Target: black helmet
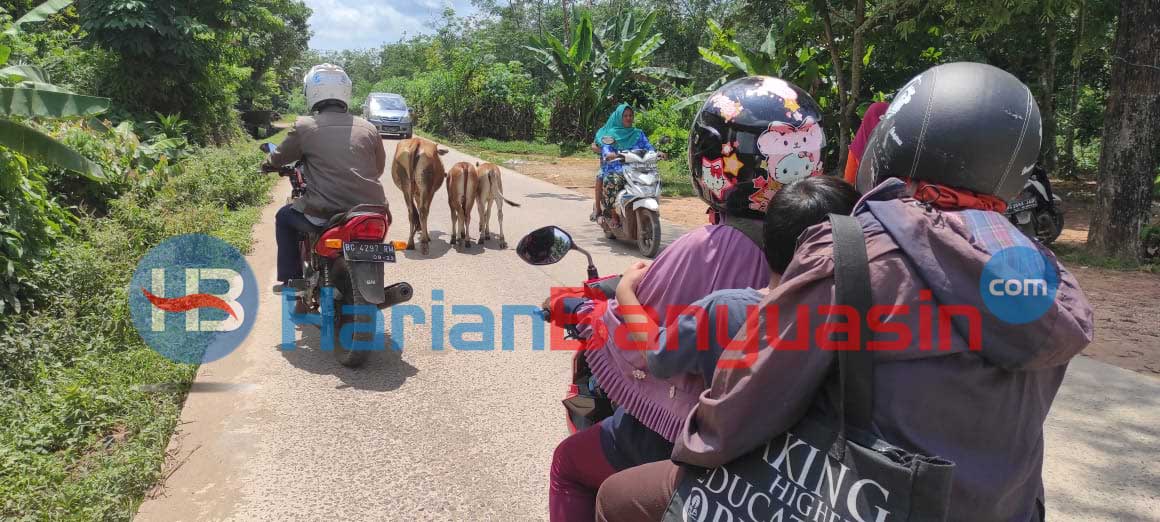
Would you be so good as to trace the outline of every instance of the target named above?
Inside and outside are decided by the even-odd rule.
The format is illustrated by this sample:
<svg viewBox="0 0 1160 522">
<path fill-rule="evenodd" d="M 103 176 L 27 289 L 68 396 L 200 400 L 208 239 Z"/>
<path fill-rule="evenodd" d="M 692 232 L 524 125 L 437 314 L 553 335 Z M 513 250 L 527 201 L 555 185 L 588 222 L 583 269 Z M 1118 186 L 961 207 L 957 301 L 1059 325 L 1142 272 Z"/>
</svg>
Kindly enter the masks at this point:
<svg viewBox="0 0 1160 522">
<path fill-rule="evenodd" d="M 885 179 L 895 177 L 929 182 L 995 196 L 1007 200 L 1019 193 L 1036 162 L 1042 138 L 1040 112 L 1030 90 L 1014 76 L 996 67 L 977 63 L 961 62 L 942 65 L 930 69 L 911 80 L 899 91 L 868 142 L 858 174 L 857 188 L 864 193 Z"/>
<path fill-rule="evenodd" d="M 755 76 L 732 81 L 714 92 L 695 118 L 690 134 L 689 151 L 690 172 L 697 194 L 714 209 L 732 216 L 762 219 L 770 198 L 781 186 L 822 172 L 821 151 L 826 141 L 821 125 L 821 112 L 813 99 L 798 87 L 778 78 Z"/>
</svg>

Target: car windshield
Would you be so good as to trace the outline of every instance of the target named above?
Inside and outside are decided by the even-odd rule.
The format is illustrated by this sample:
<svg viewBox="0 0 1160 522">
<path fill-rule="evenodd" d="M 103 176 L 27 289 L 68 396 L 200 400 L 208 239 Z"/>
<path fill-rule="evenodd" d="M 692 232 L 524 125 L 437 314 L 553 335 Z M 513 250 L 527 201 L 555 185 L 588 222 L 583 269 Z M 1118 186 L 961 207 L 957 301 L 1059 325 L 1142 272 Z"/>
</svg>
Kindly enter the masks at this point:
<svg viewBox="0 0 1160 522">
<path fill-rule="evenodd" d="M 371 99 L 370 107 L 372 112 L 397 111 L 402 110 L 406 110 L 406 106 L 404 102 L 401 98 L 393 97 L 375 97 Z"/>
</svg>

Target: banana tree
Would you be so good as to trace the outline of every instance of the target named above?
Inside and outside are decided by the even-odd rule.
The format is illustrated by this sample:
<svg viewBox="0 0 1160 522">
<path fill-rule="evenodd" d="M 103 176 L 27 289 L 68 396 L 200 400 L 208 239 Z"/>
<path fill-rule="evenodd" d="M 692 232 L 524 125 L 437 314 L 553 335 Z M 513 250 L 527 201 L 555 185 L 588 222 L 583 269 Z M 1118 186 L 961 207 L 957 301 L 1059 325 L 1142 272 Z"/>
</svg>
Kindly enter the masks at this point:
<svg viewBox="0 0 1160 522">
<path fill-rule="evenodd" d="M 718 50 L 698 46 L 698 51 L 703 60 L 721 69 L 722 75 L 703 92 L 686 98 L 673 107 L 678 110 L 694 105 L 703 104 L 716 89 L 730 80 L 742 77 L 760 75 L 773 76 L 786 79 L 800 85 L 810 85 L 816 82 L 823 74 L 826 65 L 819 60 L 823 55 L 815 48 L 799 48 L 792 54 L 778 46 L 778 34 L 783 31 L 776 32 L 771 26 L 762 44 L 756 49 L 749 49 L 739 43 L 713 20 L 708 20 L 707 24 L 714 39 L 724 49 Z"/>
<path fill-rule="evenodd" d="M 638 22 L 630 12 L 623 20 L 613 21 L 599 30 L 595 29 L 588 11 L 580 10 L 567 47 L 552 35 L 532 38 L 531 45 L 524 47 L 532 51 L 538 60 L 563 83 L 566 100 L 559 100 L 554 108 L 550 131 L 555 139 L 585 140 L 602 117 L 608 113 L 617 96 L 628 80 L 635 77 L 668 78 L 689 78 L 683 72 L 668 68 L 648 66 L 649 59 L 665 43 L 662 34 L 653 32 L 657 13 L 650 13 Z"/>
<path fill-rule="evenodd" d="M 29 65 L 13 65 L 0 69 L 0 145 L 33 159 L 79 173 L 93 180 L 104 180 L 104 175 L 100 166 L 46 134 L 26 124 L 25 120 L 40 118 L 58 119 L 90 117 L 106 111 L 110 104 L 108 99 L 76 94 L 64 88 L 54 85 L 42 69 Z M 48 0 L 14 22 L 0 34 L 0 66 L 7 64 L 11 51 L 7 40 L 20 36 L 22 24 L 41 21 L 72 4 L 72 0 Z"/>
</svg>

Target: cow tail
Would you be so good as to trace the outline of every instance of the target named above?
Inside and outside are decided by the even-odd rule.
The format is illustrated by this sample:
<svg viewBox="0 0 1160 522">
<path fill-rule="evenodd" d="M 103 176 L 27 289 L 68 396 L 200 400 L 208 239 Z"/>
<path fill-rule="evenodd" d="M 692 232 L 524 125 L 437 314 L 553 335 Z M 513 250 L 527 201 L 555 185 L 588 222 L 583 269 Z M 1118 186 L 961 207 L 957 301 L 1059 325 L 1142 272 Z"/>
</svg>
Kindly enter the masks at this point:
<svg viewBox="0 0 1160 522">
<path fill-rule="evenodd" d="M 499 179 L 500 173 L 498 167 L 489 170 L 489 178 L 491 178 L 493 187 L 499 187 Z M 503 196 L 502 189 L 496 189 L 495 192 L 499 198 L 510 206 L 516 207 L 520 207 L 520 204 L 514 202 Z"/>
</svg>

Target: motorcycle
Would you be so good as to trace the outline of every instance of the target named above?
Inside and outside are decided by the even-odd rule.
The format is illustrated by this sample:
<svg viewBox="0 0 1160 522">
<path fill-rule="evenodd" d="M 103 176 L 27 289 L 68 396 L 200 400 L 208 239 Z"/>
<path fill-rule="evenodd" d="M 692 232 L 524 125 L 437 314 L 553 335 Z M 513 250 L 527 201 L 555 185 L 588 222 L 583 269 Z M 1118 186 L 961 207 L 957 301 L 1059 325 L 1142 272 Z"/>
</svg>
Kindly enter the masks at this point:
<svg viewBox="0 0 1160 522">
<path fill-rule="evenodd" d="M 550 226 L 533 231 L 519 241 L 516 250 L 519 257 L 527 263 L 536 266 L 555 264 L 564 258 L 567 253 L 574 250 L 584 254 L 588 260 L 587 277 L 580 292 L 566 292 L 549 298 L 541 312 L 545 321 L 563 329 L 566 333 L 565 339 L 584 341 L 588 336 L 580 327 L 581 318 L 576 317 L 577 310 L 587 302 L 601 302 L 613 297 L 620 279 L 619 275 L 601 277 L 598 272 L 589 253 L 575 244 L 571 236 L 560 227 Z M 573 433 L 592 426 L 611 415 L 617 407 L 599 387 L 586 360 L 586 350 L 578 349 L 573 359 L 572 378 L 563 402 L 567 427 Z"/>
<path fill-rule="evenodd" d="M 410 300 L 413 294 L 412 286 L 404 281 L 384 287 L 384 264 L 396 262 L 395 250 L 401 246 L 384 241 L 392 218 L 388 207 L 381 205 L 360 205 L 332 217 L 327 224 L 301 237 L 298 245 L 303 277 L 285 282 L 285 287 L 296 292 L 295 315 L 318 314 L 322 321 L 331 321 L 334 352 L 337 361 L 345 367 L 358 367 L 365 363 L 371 352 L 383 348 L 370 345 L 375 335 L 364 326 L 351 328 L 351 346 L 344 346 L 342 331 L 346 325 L 375 321 L 368 314 L 352 311 L 358 308 L 373 307 L 381 310 Z M 289 203 L 304 195 L 306 186 L 302 161 L 275 168 L 280 175 L 288 178 L 292 188 Z M 276 150 L 276 145 L 266 143 L 259 148 L 268 154 Z"/>
<path fill-rule="evenodd" d="M 618 226 L 614 227 L 609 219 L 600 219 L 600 224 L 607 238 L 631 241 L 636 241 L 640 254 L 652 259 L 660 249 L 661 231 L 658 199 L 661 193 L 660 177 L 657 166 L 660 156 L 659 152 L 637 149 L 618 153 L 617 159 L 610 160 L 623 162 L 622 174 L 626 184 L 616 197 L 616 211 L 620 217 Z M 666 136 L 659 142 L 663 145 L 669 143 L 670 139 Z"/>
<path fill-rule="evenodd" d="M 1063 202 L 1059 196 L 1053 193 L 1046 171 L 1041 166 L 1036 165 L 1019 195 L 1009 203 L 1004 215 L 1026 235 L 1037 240 L 1046 245 L 1057 239 L 1063 230 L 1064 222 Z"/>
</svg>

